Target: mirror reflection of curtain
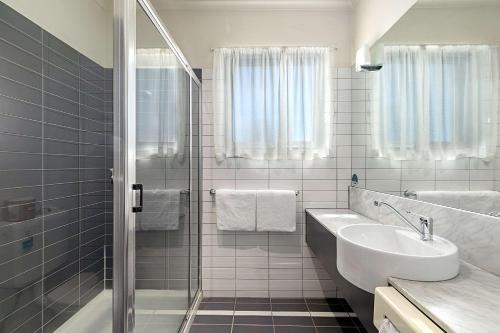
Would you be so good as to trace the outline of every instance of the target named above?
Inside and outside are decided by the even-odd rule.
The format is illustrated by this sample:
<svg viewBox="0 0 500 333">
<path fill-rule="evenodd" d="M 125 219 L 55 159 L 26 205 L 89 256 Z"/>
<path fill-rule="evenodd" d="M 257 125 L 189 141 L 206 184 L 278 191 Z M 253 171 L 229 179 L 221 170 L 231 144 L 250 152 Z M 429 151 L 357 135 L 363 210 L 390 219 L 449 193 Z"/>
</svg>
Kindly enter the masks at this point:
<svg viewBox="0 0 500 333">
<path fill-rule="evenodd" d="M 431 160 L 451 160 L 462 157 L 473 157 L 490 160 L 495 157 L 497 141 L 498 69 L 497 48 L 485 45 L 449 45 L 445 46 L 428 45 L 424 46 L 384 46 L 384 67 L 375 81 L 374 98 L 372 117 L 373 146 L 380 156 L 402 160 L 426 159 Z"/>
<path fill-rule="evenodd" d="M 186 126 L 188 118 L 188 101 L 186 97 L 189 93 L 189 83 L 183 69 L 178 62 L 171 50 L 162 48 L 152 48 L 148 49 L 137 49 L 137 70 L 136 74 L 137 106 L 137 158 L 154 157 L 172 157 L 183 160 L 186 141 Z"/>
</svg>

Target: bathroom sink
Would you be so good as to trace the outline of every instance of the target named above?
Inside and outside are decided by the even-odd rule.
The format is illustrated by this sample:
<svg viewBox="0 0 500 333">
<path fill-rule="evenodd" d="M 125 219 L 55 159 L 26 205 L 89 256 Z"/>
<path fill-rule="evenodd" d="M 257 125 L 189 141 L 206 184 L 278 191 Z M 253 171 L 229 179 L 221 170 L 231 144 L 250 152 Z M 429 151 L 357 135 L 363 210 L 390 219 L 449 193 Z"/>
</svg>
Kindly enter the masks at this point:
<svg viewBox="0 0 500 333">
<path fill-rule="evenodd" d="M 438 281 L 450 279 L 458 275 L 459 269 L 458 249 L 453 243 L 443 238 L 436 236 L 432 240 L 422 241 L 417 233 L 407 228 L 378 224 L 359 224 L 341 227 L 337 232 L 337 267 L 340 274 L 354 285 L 373 294 L 376 287 L 381 286 L 387 286 L 387 277 L 394 277 L 411 280 L 424 281 Z"/>
</svg>

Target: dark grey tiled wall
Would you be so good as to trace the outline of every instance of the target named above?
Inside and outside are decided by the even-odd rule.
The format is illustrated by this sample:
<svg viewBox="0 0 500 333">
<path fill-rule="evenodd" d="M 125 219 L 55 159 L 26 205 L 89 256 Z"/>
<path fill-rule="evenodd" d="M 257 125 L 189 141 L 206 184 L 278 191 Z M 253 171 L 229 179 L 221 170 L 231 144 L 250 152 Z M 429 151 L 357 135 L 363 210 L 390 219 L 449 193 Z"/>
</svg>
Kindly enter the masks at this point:
<svg viewBox="0 0 500 333">
<path fill-rule="evenodd" d="M 113 222 L 113 185 L 110 171 L 113 167 L 113 83 L 113 69 L 105 69 L 104 93 L 105 93 L 104 103 L 105 107 L 105 166 L 107 174 L 105 180 L 105 262 L 105 276 L 106 288 L 112 288 L 112 266 Z"/>
<path fill-rule="evenodd" d="M 109 78 L 110 72 L 59 40 L 4 4 L 0 2 L 0 261 L 0 332 L 52 332 L 104 288 L 104 261 L 107 209 L 111 200 L 106 168 L 111 166 L 105 156 L 111 152 L 106 133 L 109 129 L 111 91 Z"/>
</svg>

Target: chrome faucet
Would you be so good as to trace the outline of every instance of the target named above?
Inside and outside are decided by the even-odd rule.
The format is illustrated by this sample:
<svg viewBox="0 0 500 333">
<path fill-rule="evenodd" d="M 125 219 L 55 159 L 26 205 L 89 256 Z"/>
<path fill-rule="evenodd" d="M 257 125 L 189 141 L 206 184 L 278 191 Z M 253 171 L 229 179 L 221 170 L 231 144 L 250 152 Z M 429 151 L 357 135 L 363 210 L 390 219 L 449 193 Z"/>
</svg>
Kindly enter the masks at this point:
<svg viewBox="0 0 500 333">
<path fill-rule="evenodd" d="M 413 230 L 419 234 L 422 241 L 428 241 L 433 239 L 433 218 L 415 214 L 419 217 L 420 225 L 420 229 L 418 228 L 398 211 L 392 206 L 386 202 L 374 201 L 374 206 L 380 207 L 383 205 L 387 206 L 390 210 L 404 222 Z M 412 212 L 407 211 L 408 215 Z"/>
</svg>

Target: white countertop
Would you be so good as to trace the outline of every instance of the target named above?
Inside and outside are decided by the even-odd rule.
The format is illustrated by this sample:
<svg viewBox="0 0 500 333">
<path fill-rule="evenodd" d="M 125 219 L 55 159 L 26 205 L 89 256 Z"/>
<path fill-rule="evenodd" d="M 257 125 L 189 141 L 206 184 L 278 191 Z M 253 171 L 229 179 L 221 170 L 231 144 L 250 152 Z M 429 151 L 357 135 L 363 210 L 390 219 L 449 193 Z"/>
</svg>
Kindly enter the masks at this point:
<svg viewBox="0 0 500 333">
<path fill-rule="evenodd" d="M 312 216 L 321 224 L 333 234 L 336 235 L 338 229 L 344 226 L 356 224 L 379 223 L 375 221 L 362 215 L 348 209 L 306 209 L 306 212 Z"/>
<path fill-rule="evenodd" d="M 466 263 L 462 261 L 459 275 L 451 280 L 436 282 L 430 282 L 414 281 L 395 278 L 389 278 L 389 283 L 418 308 L 448 333 L 500 333 L 500 277 Z M 348 209 L 307 209 L 306 212 L 312 216 L 335 236 L 340 227 L 353 224 L 379 223 L 375 221 Z"/>
</svg>

